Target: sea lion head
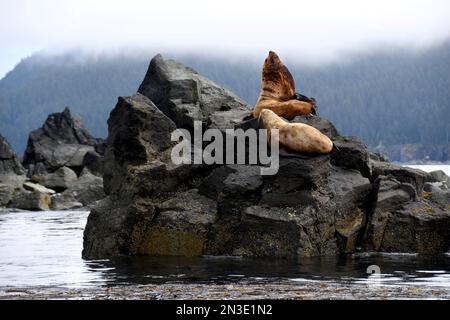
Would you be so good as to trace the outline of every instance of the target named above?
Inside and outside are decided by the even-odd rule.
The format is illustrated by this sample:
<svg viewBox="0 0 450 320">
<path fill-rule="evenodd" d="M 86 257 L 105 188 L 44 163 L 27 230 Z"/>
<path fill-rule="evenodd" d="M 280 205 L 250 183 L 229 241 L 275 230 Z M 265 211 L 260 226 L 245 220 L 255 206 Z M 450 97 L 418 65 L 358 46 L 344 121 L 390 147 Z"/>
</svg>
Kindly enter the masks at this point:
<svg viewBox="0 0 450 320">
<path fill-rule="evenodd" d="M 295 83 L 293 78 L 291 74 L 287 68 L 276 53 L 272 51 L 270 51 L 266 59 L 265 59 L 262 71 L 262 91 L 267 95 L 277 99 L 277 100 L 284 101 L 292 99 L 295 97 Z"/>
</svg>

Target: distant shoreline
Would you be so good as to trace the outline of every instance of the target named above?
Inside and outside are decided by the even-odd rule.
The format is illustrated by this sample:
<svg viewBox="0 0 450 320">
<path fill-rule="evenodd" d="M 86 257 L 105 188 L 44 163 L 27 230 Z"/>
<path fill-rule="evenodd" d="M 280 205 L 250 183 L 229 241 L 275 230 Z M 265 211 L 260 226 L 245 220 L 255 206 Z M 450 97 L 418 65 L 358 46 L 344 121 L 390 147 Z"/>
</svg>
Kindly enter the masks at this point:
<svg viewBox="0 0 450 320">
<path fill-rule="evenodd" d="M 429 172 L 437 170 L 441 170 L 448 176 L 450 176 L 450 163 L 446 162 L 448 163 L 430 164 L 407 164 L 399 163 L 399 165 L 416 169 L 419 169 L 425 171 L 425 172 Z"/>
</svg>

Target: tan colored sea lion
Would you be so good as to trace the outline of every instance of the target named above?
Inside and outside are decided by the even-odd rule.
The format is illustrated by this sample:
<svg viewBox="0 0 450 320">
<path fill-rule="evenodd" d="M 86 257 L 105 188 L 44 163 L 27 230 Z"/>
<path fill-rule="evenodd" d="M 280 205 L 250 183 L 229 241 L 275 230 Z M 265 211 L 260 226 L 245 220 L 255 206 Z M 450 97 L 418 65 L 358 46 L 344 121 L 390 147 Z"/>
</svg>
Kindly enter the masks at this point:
<svg viewBox="0 0 450 320">
<path fill-rule="evenodd" d="M 272 111 L 268 109 L 264 109 L 259 112 L 265 127 L 268 131 L 268 138 L 270 143 L 270 129 L 279 129 L 279 145 L 298 152 L 313 153 L 318 153 L 325 154 L 331 152 L 333 145 L 332 141 L 328 137 L 312 126 L 300 123 L 290 123 L 279 117 Z"/>
<path fill-rule="evenodd" d="M 255 118 L 259 117 L 261 110 L 265 109 L 269 109 L 276 113 L 276 114 L 289 120 L 300 115 L 308 115 L 315 112 L 315 99 L 301 99 L 306 101 L 302 101 L 298 100 L 295 90 L 295 83 L 291 74 L 275 52 L 270 51 L 268 56 L 265 60 L 263 67 L 262 73 L 261 92 L 252 115 Z"/>
</svg>

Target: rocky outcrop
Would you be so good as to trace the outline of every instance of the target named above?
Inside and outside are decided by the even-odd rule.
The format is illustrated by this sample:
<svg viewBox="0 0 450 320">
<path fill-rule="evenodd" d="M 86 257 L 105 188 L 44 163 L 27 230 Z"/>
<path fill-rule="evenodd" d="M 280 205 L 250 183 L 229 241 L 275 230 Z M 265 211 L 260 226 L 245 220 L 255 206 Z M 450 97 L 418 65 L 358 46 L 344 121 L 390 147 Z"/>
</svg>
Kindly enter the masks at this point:
<svg viewBox="0 0 450 320">
<path fill-rule="evenodd" d="M 371 161 L 372 177 L 374 179 L 380 176 L 386 176 L 394 178 L 400 182 L 413 188 L 417 197 L 421 197 L 423 188 L 427 177 L 427 175 L 424 171 L 416 169 L 405 167 L 400 166 L 387 162 Z"/>
<path fill-rule="evenodd" d="M 204 129 L 261 128 L 259 119 L 243 121 L 248 112 L 244 103 L 232 94 L 190 69 L 158 55 L 152 60 L 147 74 L 136 95 L 120 98 L 108 121 L 109 133 L 104 165 L 104 186 L 108 196 L 92 208 L 85 230 L 83 258 L 100 258 L 118 255 L 241 255 L 255 257 L 293 258 L 347 253 L 359 250 L 433 253 L 446 251 L 450 243 L 449 226 L 450 208 L 441 201 L 431 201 L 423 191 L 427 176 L 424 172 L 397 166 L 376 155 L 370 155 L 365 145 L 356 138 L 340 136 L 330 121 L 317 116 L 292 120 L 313 125 L 334 140 L 335 148 L 330 155 L 307 155 L 280 150 L 279 171 L 275 175 L 261 176 L 261 163 L 229 164 L 174 164 L 170 157 L 174 144 L 169 137 L 176 128 L 192 129 L 193 121 L 200 120 Z"/>
<path fill-rule="evenodd" d="M 0 133 L 0 176 L 11 175 L 11 174 L 20 175 L 24 174 L 25 171 L 9 143 L 8 143 L 4 137 Z"/>
<path fill-rule="evenodd" d="M 51 210 L 62 210 L 80 208 L 88 208 L 96 204 L 100 200 L 104 198 L 105 194 L 103 188 L 103 179 L 93 174 L 88 170 L 84 169 L 79 178 L 70 184 L 70 187 L 61 193 L 56 194 L 52 196 L 50 206 Z"/>
<path fill-rule="evenodd" d="M 45 200 L 46 205 L 40 205 L 41 201 L 14 201 L 7 205 L 22 209 L 45 210 L 53 209 L 55 210 L 70 209 L 88 206 L 105 197 L 103 190 L 103 157 L 105 150 L 105 143 L 102 139 L 98 139 L 91 136 L 78 117 L 73 116 L 69 108 L 65 108 L 63 112 L 49 115 L 42 128 L 36 130 L 30 133 L 27 147 L 24 156 L 23 163 L 27 171 L 29 181 L 22 185 L 26 190 L 30 190 L 32 185 L 33 193 L 50 194 L 50 198 Z M 30 198 L 27 193 L 21 193 L 22 198 Z M 46 192 L 49 188 L 53 193 Z M 29 203 L 39 203 L 33 206 Z M 84 175 L 87 171 L 88 175 Z"/>
<path fill-rule="evenodd" d="M 366 145 L 357 138 L 355 137 L 349 137 L 337 136 L 333 141 L 334 146 L 334 150 L 331 154 L 331 162 L 335 165 L 345 167 L 349 169 L 353 169 L 359 171 L 364 177 L 369 178 L 371 177 L 371 169 L 369 164 L 369 160 L 370 156 Z"/>
<path fill-rule="evenodd" d="M 104 197 L 103 184 L 103 156 L 106 146 L 105 142 L 101 139 L 93 138 L 84 127 L 79 118 L 73 116 L 67 107 L 62 113 L 51 114 L 41 128 L 30 133 L 28 144 L 24 157 L 24 168 L 15 155 L 8 143 L 0 135 L 0 206 L 5 206 L 27 210 L 58 210 L 88 207 Z"/>
<path fill-rule="evenodd" d="M 435 182 L 442 183 L 443 187 L 447 189 L 450 189 L 450 177 L 449 177 L 441 170 L 437 170 L 435 171 L 429 172 L 426 178 L 426 181 L 429 182 Z"/>
<path fill-rule="evenodd" d="M 78 117 L 73 116 L 69 108 L 65 108 L 63 112 L 49 115 L 42 128 L 35 130 L 30 133 L 26 150 L 23 159 L 24 166 L 28 168 L 30 177 L 37 172 L 36 167 L 44 169 L 48 172 L 53 172 L 62 167 L 68 167 L 77 172 L 81 172 L 83 161 L 87 152 L 95 152 L 97 146 L 102 144 L 102 140 L 92 137 L 83 125 L 81 121 Z"/>
<path fill-rule="evenodd" d="M 50 194 L 36 191 L 24 191 L 16 194 L 12 199 L 10 203 L 10 207 L 15 208 L 23 209 L 24 210 L 41 211 L 49 210 L 50 198 Z"/>
<path fill-rule="evenodd" d="M 12 199 L 15 193 L 22 190 L 22 185 L 26 178 L 24 174 L 25 171 L 13 150 L 10 145 L 3 136 L 0 135 L 0 206 L 4 206 L 8 204 Z"/>
<path fill-rule="evenodd" d="M 370 196 L 372 191 L 372 185 L 369 179 L 362 176 L 360 172 L 352 169 L 348 170 L 341 167 L 333 167 L 329 182 L 334 192 L 334 202 L 336 203 L 335 212 L 335 219 L 336 235 L 341 252 L 353 252 L 356 248 L 361 232 L 364 228 L 367 222 L 366 215 L 369 209 Z"/>
<path fill-rule="evenodd" d="M 228 126 L 233 120 L 240 119 L 249 114 L 249 106 L 234 94 L 201 75 L 191 68 L 187 67 L 176 61 L 168 59 L 164 59 L 161 55 L 157 55 L 151 61 L 146 75 L 138 90 L 138 92 L 150 99 L 158 108 L 180 128 L 184 128 L 193 129 L 193 121 L 202 121 L 206 126 L 219 128 Z"/>
</svg>

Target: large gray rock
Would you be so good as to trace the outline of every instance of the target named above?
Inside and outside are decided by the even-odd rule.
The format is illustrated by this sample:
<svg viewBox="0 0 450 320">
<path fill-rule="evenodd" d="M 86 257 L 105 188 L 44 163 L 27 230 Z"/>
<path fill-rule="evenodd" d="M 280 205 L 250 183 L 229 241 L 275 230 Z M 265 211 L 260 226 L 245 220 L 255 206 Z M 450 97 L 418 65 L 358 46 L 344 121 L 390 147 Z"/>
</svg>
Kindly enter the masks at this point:
<svg viewBox="0 0 450 320">
<path fill-rule="evenodd" d="M 201 75 L 194 70 L 170 59 L 164 59 L 161 55 L 157 55 L 151 61 L 146 75 L 142 83 L 139 88 L 138 92 L 149 98 L 161 111 L 173 120 L 177 127 L 184 128 L 193 128 L 193 121 L 201 121 L 207 125 L 213 124 L 213 127 L 223 128 L 232 122 L 241 120 L 244 116 L 249 114 L 250 108 L 247 104 L 234 94 Z"/>
<path fill-rule="evenodd" d="M 23 188 L 26 190 L 39 193 L 51 195 L 56 193 L 55 191 L 39 184 L 33 183 L 28 181 L 23 183 Z"/>
<path fill-rule="evenodd" d="M 135 94 L 134 96 L 125 98 L 119 97 L 116 107 L 112 110 L 108 123 L 109 132 L 108 139 L 108 143 L 105 154 L 104 165 L 104 189 L 107 194 L 119 189 L 123 180 L 127 173 L 128 166 L 136 166 L 159 158 L 165 150 L 169 149 L 173 144 L 170 139 L 172 131 L 176 129 L 175 124 L 166 116 L 147 98 L 140 94 Z"/>
<path fill-rule="evenodd" d="M 26 180 L 26 175 L 16 175 L 12 174 L 10 175 L 0 175 L 0 206 L 8 206 L 13 197 L 18 193 L 23 191 L 23 184 Z"/>
<path fill-rule="evenodd" d="M 29 136 L 28 142 L 23 161 L 24 166 L 28 168 L 33 168 L 39 163 L 43 165 L 48 172 L 52 172 L 59 168 L 64 166 L 74 168 L 78 168 L 82 166 L 84 157 L 87 152 L 95 151 L 96 146 L 102 143 L 102 139 L 96 139 L 89 134 L 78 117 L 73 116 L 69 108 L 65 108 L 62 113 L 56 113 L 49 115 L 42 128 L 32 131 Z M 34 172 L 29 172 L 29 176 L 33 176 Z"/>
<path fill-rule="evenodd" d="M 68 188 L 63 192 L 52 196 L 50 205 L 51 209 L 56 210 L 72 209 L 82 207 L 88 207 L 93 205 L 98 201 L 102 199 L 106 196 L 103 189 L 103 179 L 90 173 L 87 169 L 84 169 L 80 177 L 76 181 L 72 182 Z"/>
<path fill-rule="evenodd" d="M 0 135 L 0 206 L 6 206 L 12 199 L 15 193 L 22 190 L 22 185 L 25 180 L 25 171 L 11 147 L 4 137 Z"/>
<path fill-rule="evenodd" d="M 380 251 L 389 252 L 400 252 L 426 254 L 428 255 L 448 252 L 450 248 L 450 214 L 448 208 L 444 208 L 439 206 L 435 206 L 428 202 L 423 201 L 411 202 L 391 213 L 388 217 L 381 244 Z"/>
<path fill-rule="evenodd" d="M 428 175 L 424 171 L 407 167 L 396 165 L 392 163 L 387 162 L 371 161 L 372 173 L 372 179 L 374 180 L 380 176 L 388 176 L 393 178 L 397 180 L 402 183 L 408 184 L 414 187 L 417 196 L 421 198 L 424 184 Z"/>
<path fill-rule="evenodd" d="M 358 238 L 366 223 L 366 212 L 368 205 L 369 196 L 372 189 L 372 185 L 368 179 L 363 177 L 360 172 L 353 170 L 348 170 L 338 167 L 333 167 L 330 177 L 330 185 L 334 195 L 334 201 L 336 204 L 335 221 L 336 231 L 338 235 L 338 241 L 341 251 L 346 252 L 351 252 L 355 250 L 357 244 Z"/>
<path fill-rule="evenodd" d="M 61 167 L 54 172 L 46 175 L 39 181 L 42 185 L 48 188 L 59 191 L 67 189 L 75 183 L 79 179 L 74 171 L 67 167 Z"/>
<path fill-rule="evenodd" d="M 430 172 L 427 174 L 426 181 L 429 182 L 442 182 L 449 190 L 450 188 L 450 177 L 446 175 L 444 171 L 440 170 L 437 170 Z"/>
<path fill-rule="evenodd" d="M 103 161 L 104 163 L 104 157 L 100 154 L 98 152 L 92 151 L 88 151 L 84 156 L 82 164 L 82 167 L 87 169 L 93 174 L 100 177 L 103 177 L 104 170 L 104 166 Z"/>
<path fill-rule="evenodd" d="M 37 191 L 31 192 L 33 191 L 20 191 L 14 195 L 9 205 L 10 207 L 19 209 L 37 211 L 45 211 L 49 210 L 50 198 L 50 194 L 46 193 L 42 193 Z"/>
<path fill-rule="evenodd" d="M 450 205 L 450 189 L 448 189 L 446 185 L 442 182 L 426 182 L 424 186 L 424 192 L 423 194 L 424 198 L 428 199 L 433 202 L 440 205 L 449 207 Z"/>
<path fill-rule="evenodd" d="M 371 170 L 369 160 L 369 153 L 366 145 L 357 138 L 355 137 L 350 137 L 338 136 L 333 139 L 334 148 L 331 154 L 331 161 L 334 165 L 350 169 L 354 169 L 359 171 L 364 177 L 369 178 L 371 177 Z"/>
<path fill-rule="evenodd" d="M 261 204 L 271 206 L 297 206 L 300 202 L 302 205 L 311 204 L 315 202 L 314 196 L 316 191 L 322 189 L 328 189 L 328 179 L 331 170 L 330 159 L 328 155 L 322 155 L 320 156 L 294 157 L 281 157 L 280 160 L 278 174 L 271 176 L 265 176 L 264 186 L 262 190 Z"/>
<path fill-rule="evenodd" d="M 131 254 L 164 255 L 198 256 L 203 254 L 205 250 L 209 236 L 208 234 L 212 225 L 218 218 L 216 202 L 200 194 L 194 189 L 179 194 L 174 197 L 156 205 L 156 211 L 159 213 L 142 230 L 142 235 L 139 240 L 131 243 Z"/>
<path fill-rule="evenodd" d="M 377 194 L 371 217 L 368 226 L 365 244 L 367 249 L 376 251 L 433 254 L 447 252 L 450 246 L 450 214 L 448 204 L 439 204 L 421 198 L 417 199 L 416 188 L 411 183 L 398 181 L 392 176 L 379 176 L 376 181 L 377 187 Z"/>
<path fill-rule="evenodd" d="M 24 170 L 12 148 L 5 138 L 0 134 L 0 176 L 11 175 L 20 175 L 24 174 Z"/>
<path fill-rule="evenodd" d="M 77 201 L 77 200 L 72 194 L 68 193 L 59 193 L 54 195 L 53 195 L 50 200 L 50 209 L 53 210 L 57 211 L 68 210 L 73 210 L 83 208 L 84 206 L 81 202 Z"/>
<path fill-rule="evenodd" d="M 379 251 L 383 242 L 384 235 L 386 227 L 393 212 L 403 207 L 403 204 L 410 202 L 416 197 L 415 189 L 409 184 L 403 184 L 392 177 L 383 176 L 379 176 L 375 182 L 375 198 L 372 207 L 372 211 L 370 219 L 368 222 L 367 233 L 365 239 L 365 246 L 370 250 Z"/>
</svg>

